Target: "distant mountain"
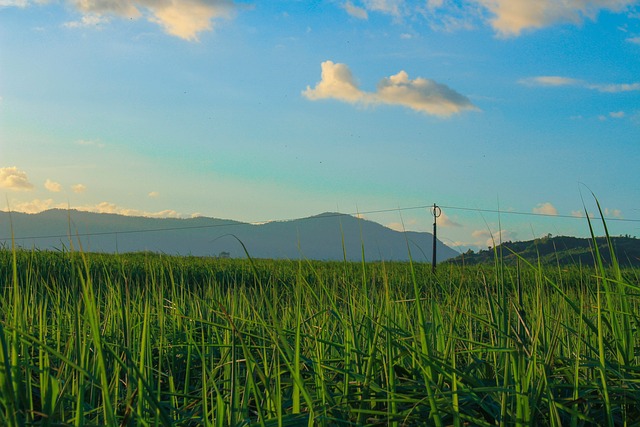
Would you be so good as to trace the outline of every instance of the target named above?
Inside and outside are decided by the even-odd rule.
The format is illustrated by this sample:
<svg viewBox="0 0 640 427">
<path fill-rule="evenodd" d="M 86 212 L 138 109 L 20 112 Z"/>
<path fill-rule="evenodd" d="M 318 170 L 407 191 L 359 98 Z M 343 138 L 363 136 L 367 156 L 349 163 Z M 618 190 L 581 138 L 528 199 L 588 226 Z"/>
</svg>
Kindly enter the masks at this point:
<svg viewBox="0 0 640 427">
<path fill-rule="evenodd" d="M 520 257 L 536 265 L 539 259 L 543 265 L 573 265 L 594 266 L 595 256 L 593 239 L 564 236 L 549 236 L 542 238 L 528 241 L 514 242 L 505 242 L 495 248 L 504 263 L 515 264 L 517 258 Z M 633 237 L 626 236 L 622 237 L 611 237 L 612 244 L 616 258 L 621 266 L 640 266 L 640 239 Z M 495 262 L 495 251 L 491 249 L 477 252 L 470 251 L 447 261 L 458 264 L 464 263 L 470 265 Z M 601 257 L 606 265 L 610 265 L 611 261 L 610 252 L 606 239 L 598 236 L 596 240 Z"/>
<path fill-rule="evenodd" d="M 112 214 L 101 214 L 72 210 L 53 209 L 37 214 L 12 213 L 0 212 L 0 245 L 11 247 L 11 220 L 16 243 L 22 248 L 55 249 L 69 248 L 71 239 L 75 248 L 90 252 L 120 253 L 146 251 L 181 255 L 246 257 L 241 241 L 252 258 L 289 259 L 343 260 L 343 242 L 347 260 L 358 261 L 362 259 L 362 246 L 364 246 L 365 260 L 405 261 L 409 259 L 408 244 L 412 258 L 416 261 L 431 262 L 432 252 L 432 234 L 424 232 L 398 232 L 374 222 L 343 214 L 328 213 L 301 219 L 256 225 L 229 220 L 201 217 L 188 219 L 135 217 Z M 437 261 L 443 261 L 458 254 L 453 250 L 437 240 Z"/>
</svg>

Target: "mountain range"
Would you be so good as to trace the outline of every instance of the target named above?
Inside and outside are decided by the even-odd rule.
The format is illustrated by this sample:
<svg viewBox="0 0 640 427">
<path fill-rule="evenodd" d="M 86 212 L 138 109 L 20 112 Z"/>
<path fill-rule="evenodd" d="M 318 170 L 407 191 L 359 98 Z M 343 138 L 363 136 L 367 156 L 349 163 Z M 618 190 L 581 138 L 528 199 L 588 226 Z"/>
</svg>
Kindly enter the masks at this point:
<svg viewBox="0 0 640 427">
<path fill-rule="evenodd" d="M 326 213 L 301 219 L 253 224 L 223 219 L 200 217 L 187 219 L 138 217 L 71 210 L 52 209 L 36 214 L 0 212 L 0 246 L 11 247 L 12 232 L 17 246 L 27 249 L 67 249 L 71 247 L 88 252 L 123 253 L 147 251 L 169 254 L 242 258 L 248 253 L 253 258 L 335 260 L 361 261 L 363 256 L 366 261 L 407 261 L 410 257 L 417 262 L 432 262 L 432 234 L 425 232 L 398 232 L 374 222 L 339 213 Z M 438 240 L 436 250 L 438 263 L 459 254 Z"/>
</svg>

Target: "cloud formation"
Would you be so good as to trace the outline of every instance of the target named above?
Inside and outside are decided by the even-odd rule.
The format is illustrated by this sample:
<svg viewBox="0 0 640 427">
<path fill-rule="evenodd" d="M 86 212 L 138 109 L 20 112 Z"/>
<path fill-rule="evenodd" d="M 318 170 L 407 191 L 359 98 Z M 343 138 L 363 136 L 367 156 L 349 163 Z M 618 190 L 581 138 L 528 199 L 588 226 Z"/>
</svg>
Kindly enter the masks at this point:
<svg viewBox="0 0 640 427">
<path fill-rule="evenodd" d="M 522 78 L 519 82 L 526 85 L 533 86 L 568 86 L 581 84 L 581 81 L 573 78 L 564 77 L 560 76 L 537 76 L 523 79 Z"/>
<path fill-rule="evenodd" d="M 621 210 L 617 209 L 605 208 L 603 214 L 604 212 L 605 217 L 618 218 L 618 219 L 623 218 L 623 216 Z"/>
<path fill-rule="evenodd" d="M 29 2 L 29 0 L 0 0 L 0 7 L 7 6 L 20 7 L 24 7 L 28 6 Z"/>
<path fill-rule="evenodd" d="M 307 86 L 306 90 L 302 92 L 305 97 L 311 100 L 327 99 L 331 98 L 351 103 L 365 103 L 374 102 L 372 98 L 360 90 L 347 65 L 338 63 L 334 63 L 331 61 L 326 61 L 321 64 L 321 81 L 317 83 L 313 89 Z"/>
<path fill-rule="evenodd" d="M 418 78 L 411 80 L 405 71 L 400 71 L 399 73 L 388 78 L 384 78 L 379 84 L 377 90 L 378 98 L 382 103 L 400 105 L 428 114 L 446 117 L 464 110 L 470 110 L 477 109 L 467 98 L 451 89 L 447 86 L 426 78 Z"/>
<path fill-rule="evenodd" d="M 608 93 L 615 93 L 636 91 L 640 91 L 640 81 L 635 83 L 625 84 L 602 84 L 588 85 L 587 87 L 590 89 L 599 90 L 597 91 Z"/>
<path fill-rule="evenodd" d="M 348 14 L 356 18 L 364 20 L 368 19 L 368 15 L 367 10 L 361 7 L 356 6 L 351 3 L 351 1 L 347 1 L 344 5 L 344 9 L 346 10 Z"/>
<path fill-rule="evenodd" d="M 97 14 L 87 14 L 83 15 L 79 21 L 70 21 L 63 24 L 64 27 L 69 28 L 101 28 L 102 24 L 105 24 L 109 22 L 108 18 Z"/>
<path fill-rule="evenodd" d="M 102 202 L 98 204 L 90 206 L 83 206 L 77 207 L 78 210 L 99 213 L 104 213 L 117 214 L 129 216 L 138 216 L 154 218 L 181 218 L 182 216 L 174 210 L 165 210 L 157 212 L 149 212 L 135 209 L 125 208 L 109 202 Z"/>
<path fill-rule="evenodd" d="M 385 226 L 395 231 L 401 232 L 405 232 L 416 228 L 414 227 L 420 223 L 414 218 L 413 218 L 406 221 L 396 222 L 387 223 Z M 361 217 L 364 218 L 364 216 Z"/>
<path fill-rule="evenodd" d="M 47 179 L 44 185 L 47 190 L 51 192 L 59 192 L 62 190 L 62 186 L 60 183 L 52 181 L 49 179 Z"/>
<path fill-rule="evenodd" d="M 463 0 L 429 0 L 423 1 L 401 0 L 361 0 L 355 4 L 350 0 L 343 6 L 350 15 L 365 19 L 367 12 L 375 12 L 390 15 L 396 18 L 407 16 L 415 17 L 421 15 L 430 22 L 434 22 L 433 27 L 447 30 L 472 27 L 479 20 L 488 23 L 500 37 L 515 37 L 527 30 L 536 30 L 555 25 L 568 23 L 578 25 L 587 20 L 595 20 L 602 11 L 614 13 L 624 12 L 631 6 L 638 4 L 638 0 Z M 627 41 L 638 43 L 632 38 Z"/>
<path fill-rule="evenodd" d="M 511 241 L 516 239 L 517 234 L 503 229 L 496 232 L 492 232 L 486 229 L 478 230 L 472 232 L 472 238 L 478 239 L 475 243 L 476 246 L 480 246 L 493 247 L 498 245 L 502 242 Z"/>
<path fill-rule="evenodd" d="M 29 181 L 26 172 L 18 169 L 18 168 L 14 166 L 12 167 L 8 167 L 0 168 L 0 188 L 4 188 L 16 191 L 28 191 L 34 188 L 33 184 Z"/>
<path fill-rule="evenodd" d="M 376 92 L 366 92 L 361 90 L 347 65 L 330 61 L 326 61 L 321 64 L 321 79 L 313 89 L 309 85 L 302 93 L 308 100 L 335 99 L 353 104 L 370 105 L 382 104 L 403 106 L 422 113 L 444 117 L 459 113 L 465 110 L 478 110 L 469 99 L 443 84 L 438 83 L 432 80 L 423 78 L 410 79 L 406 72 L 402 71 L 387 78 L 383 78 L 378 85 Z"/>
<path fill-rule="evenodd" d="M 587 89 L 594 90 L 605 93 L 615 93 L 636 91 L 640 91 L 640 82 L 619 84 L 605 83 L 607 84 L 592 83 L 582 80 L 568 77 L 558 76 L 536 76 L 534 77 L 530 77 L 519 80 L 519 83 L 530 86 L 545 86 L 550 87 L 575 86 Z"/>
<path fill-rule="evenodd" d="M 405 0 L 363 0 L 364 6 L 369 10 L 386 14 L 394 16 L 400 16 L 402 7 L 406 4 Z"/>
<path fill-rule="evenodd" d="M 549 202 L 544 202 L 546 203 L 541 203 L 537 205 L 537 206 L 533 208 L 532 212 L 536 214 L 547 215 L 554 215 L 552 216 L 558 215 L 558 212 L 556 208 Z"/>
<path fill-rule="evenodd" d="M 461 224 L 454 221 L 443 212 L 441 212 L 441 214 L 437 219 L 437 223 L 439 226 L 448 227 L 462 227 L 462 225 Z"/>
<path fill-rule="evenodd" d="M 95 205 L 89 205 L 74 207 L 70 208 L 82 211 L 98 213 L 107 213 L 124 215 L 129 216 L 138 216 L 154 218 L 180 218 L 184 217 L 174 210 L 165 210 L 157 212 L 151 212 L 134 209 L 125 208 L 109 202 L 102 202 Z M 68 205 L 64 203 L 57 203 L 52 199 L 47 199 L 43 200 L 37 199 L 25 202 L 20 202 L 13 205 L 12 210 L 19 212 L 33 214 L 39 213 L 51 209 L 69 209 Z"/>
<path fill-rule="evenodd" d="M 71 187 L 74 193 L 84 193 L 86 190 L 86 186 L 82 184 L 76 184 Z"/>
<path fill-rule="evenodd" d="M 237 7 L 232 0 L 135 0 L 131 1 L 113 0 L 69 0 L 70 3 L 84 15 L 80 21 L 69 22 L 64 25 L 73 28 L 98 25 L 105 22 L 107 16 L 113 16 L 130 19 L 137 19 L 144 17 L 148 20 L 161 26 L 166 33 L 190 41 L 197 41 L 199 33 L 213 30 L 212 20 L 223 18 L 230 18 Z"/>
<path fill-rule="evenodd" d="M 634 0 L 565 0 L 561 1 L 555 0 L 473 0 L 487 9 L 493 16 L 489 23 L 499 35 L 507 37 L 520 35 L 523 30 L 532 29 L 538 29 L 557 24 L 565 23 L 580 24 L 586 19 L 595 20 L 600 11 L 619 12 L 638 1 Z"/>
<path fill-rule="evenodd" d="M 35 200 L 25 202 L 21 202 L 17 203 L 12 206 L 12 210 L 19 212 L 31 214 L 35 214 L 47 210 L 56 208 L 63 209 L 69 208 L 67 204 L 61 203 L 55 203 L 53 199 L 47 199 L 43 200 L 37 199 L 33 199 Z"/>
</svg>

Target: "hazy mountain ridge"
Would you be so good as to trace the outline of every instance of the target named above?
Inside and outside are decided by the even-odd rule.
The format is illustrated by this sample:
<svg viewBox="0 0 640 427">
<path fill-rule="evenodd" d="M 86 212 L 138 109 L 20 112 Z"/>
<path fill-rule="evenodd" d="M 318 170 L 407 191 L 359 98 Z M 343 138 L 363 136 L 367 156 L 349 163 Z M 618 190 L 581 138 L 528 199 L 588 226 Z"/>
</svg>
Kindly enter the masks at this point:
<svg viewBox="0 0 640 427">
<path fill-rule="evenodd" d="M 258 225 L 223 219 L 200 217 L 186 219 L 134 217 L 115 214 L 102 214 L 73 210 L 52 209 L 38 214 L 32 214 L 0 212 L 0 244 L 10 248 L 12 226 L 17 245 L 24 248 L 53 249 L 70 248 L 70 235 L 75 249 L 94 252 L 131 252 L 148 251 L 183 255 L 216 256 L 226 252 L 230 257 L 246 257 L 242 243 L 252 258 L 294 259 L 342 260 L 345 252 L 347 260 L 356 261 L 362 260 L 362 246 L 367 260 L 405 261 L 409 259 L 409 246 L 412 259 L 431 262 L 432 234 L 424 232 L 398 232 L 371 221 L 356 218 L 349 215 L 329 212 L 307 218 L 285 221 L 268 222 Z M 458 254 L 438 240 L 437 245 L 437 259 L 441 262 Z"/>
<path fill-rule="evenodd" d="M 495 248 L 504 263 L 515 264 L 519 257 L 536 265 L 539 259 L 543 265 L 576 265 L 593 266 L 595 258 L 594 244 L 592 238 L 581 238 L 569 236 L 548 236 L 541 238 L 527 241 L 505 242 Z M 640 239 L 628 236 L 610 237 L 618 263 L 623 266 L 640 266 Z M 496 253 L 493 249 L 476 252 L 469 251 L 447 261 L 449 262 L 460 263 L 471 265 L 494 262 Z M 596 240 L 600 254 L 605 264 L 610 265 L 611 261 L 610 251 L 605 237 L 597 237 Z"/>
</svg>

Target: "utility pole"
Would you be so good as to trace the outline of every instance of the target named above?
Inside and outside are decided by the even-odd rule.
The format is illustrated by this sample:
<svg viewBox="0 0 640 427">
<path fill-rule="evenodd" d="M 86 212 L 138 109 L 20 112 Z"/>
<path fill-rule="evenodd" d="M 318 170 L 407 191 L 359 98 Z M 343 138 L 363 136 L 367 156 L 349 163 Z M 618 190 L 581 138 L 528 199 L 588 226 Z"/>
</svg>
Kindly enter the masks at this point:
<svg viewBox="0 0 640 427">
<path fill-rule="evenodd" d="M 432 210 L 432 213 L 434 217 L 433 228 L 433 236 L 432 259 L 432 274 L 435 274 L 436 268 L 436 242 L 437 230 L 436 225 L 437 219 L 441 214 L 441 209 L 434 203 Z"/>
</svg>

